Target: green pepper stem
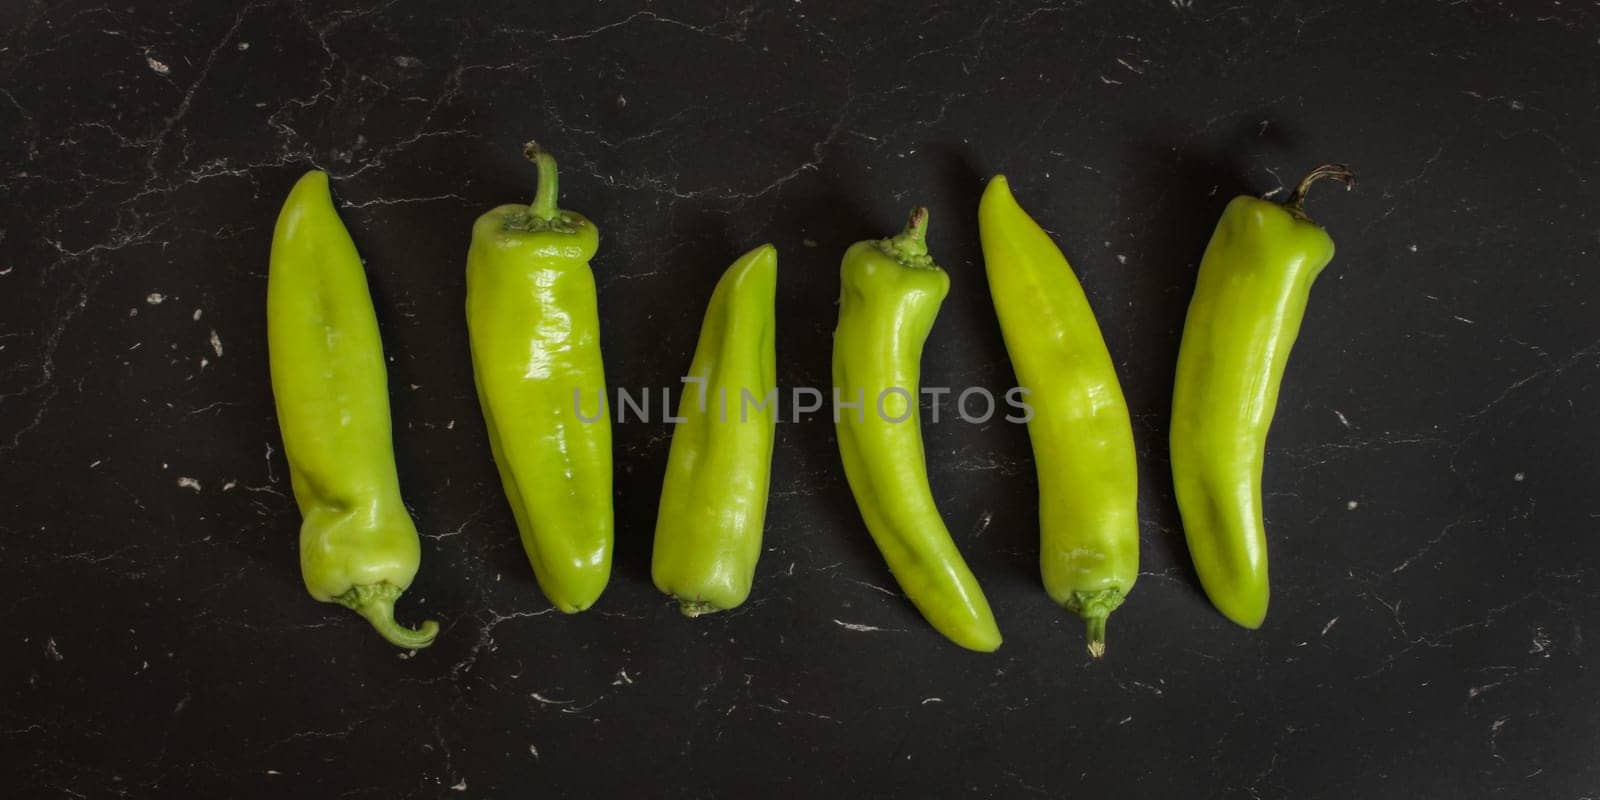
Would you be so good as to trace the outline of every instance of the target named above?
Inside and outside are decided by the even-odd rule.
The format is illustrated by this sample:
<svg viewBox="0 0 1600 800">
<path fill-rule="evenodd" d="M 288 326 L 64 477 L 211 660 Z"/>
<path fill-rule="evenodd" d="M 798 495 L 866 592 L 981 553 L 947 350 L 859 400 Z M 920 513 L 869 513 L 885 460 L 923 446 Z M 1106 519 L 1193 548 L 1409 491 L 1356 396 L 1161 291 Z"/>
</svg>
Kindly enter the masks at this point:
<svg viewBox="0 0 1600 800">
<path fill-rule="evenodd" d="M 400 588 L 388 583 L 354 586 L 335 600 L 366 618 L 387 641 L 398 646 L 409 649 L 421 649 L 433 643 L 439 630 L 438 622 L 427 620 L 415 630 L 399 624 L 394 617 L 394 604 L 401 592 Z"/>
<path fill-rule="evenodd" d="M 1296 219 L 1309 220 L 1303 209 L 1303 204 L 1308 191 L 1313 184 L 1325 177 L 1343 183 L 1347 190 L 1355 188 L 1356 176 L 1346 165 L 1338 163 L 1321 164 L 1307 174 L 1285 202 L 1285 207 Z"/>
<path fill-rule="evenodd" d="M 558 173 L 556 161 L 553 156 L 539 146 L 536 142 L 530 141 L 524 145 L 524 156 L 536 165 L 538 172 L 538 181 L 535 197 L 529 209 L 530 215 L 536 219 L 548 222 L 556 219 L 559 212 L 558 205 Z"/>
<path fill-rule="evenodd" d="M 883 252 L 902 264 L 915 267 L 932 267 L 933 263 L 928 251 L 926 239 L 929 217 L 929 211 L 924 207 L 918 206 L 910 212 L 906 226 L 903 231 L 891 238 L 880 240 L 879 245 Z"/>
<path fill-rule="evenodd" d="M 1087 650 L 1092 657 L 1097 658 L 1104 656 L 1107 617 L 1124 601 L 1125 593 L 1120 587 L 1100 590 L 1084 592 L 1073 592 L 1064 604 L 1067 609 L 1083 618 L 1086 624 Z"/>
<path fill-rule="evenodd" d="M 1092 657 L 1099 658 L 1103 656 L 1106 648 L 1105 643 L 1107 615 L 1093 615 L 1084 617 L 1086 624 L 1087 651 Z"/>
</svg>

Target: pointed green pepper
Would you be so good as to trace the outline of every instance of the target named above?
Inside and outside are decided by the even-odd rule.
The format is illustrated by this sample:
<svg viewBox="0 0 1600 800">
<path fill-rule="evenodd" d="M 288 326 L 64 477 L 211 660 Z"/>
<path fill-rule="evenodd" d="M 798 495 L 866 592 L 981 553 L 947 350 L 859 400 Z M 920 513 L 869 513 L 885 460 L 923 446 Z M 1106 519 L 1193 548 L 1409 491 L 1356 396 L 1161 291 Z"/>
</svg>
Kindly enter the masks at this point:
<svg viewBox="0 0 1600 800">
<path fill-rule="evenodd" d="M 1040 502 L 1040 568 L 1048 596 L 1086 621 L 1088 651 L 1097 657 L 1104 653 L 1106 619 L 1123 601 L 1138 577 L 1139 537 L 1137 498 L 1138 472 L 1130 417 L 1114 366 L 1085 293 L 1067 261 L 1046 232 L 1019 206 L 1004 175 L 992 179 L 979 204 L 980 236 L 991 293 L 1010 360 L 1033 413 L 1027 423 L 1036 465 Z"/>
<path fill-rule="evenodd" d="M 735 608 L 747 599 L 760 553 L 768 496 L 777 415 L 775 333 L 776 249 L 765 244 L 739 258 L 724 274 L 711 296 L 679 406 L 659 506 L 651 571 L 656 587 L 678 600 L 684 615 L 692 616 Z"/>
<path fill-rule="evenodd" d="M 495 461 L 527 555 L 541 589 L 557 609 L 571 614 L 591 607 L 609 582 L 613 545 L 611 430 L 606 408 L 595 281 L 588 262 L 598 250 L 598 230 L 583 215 L 557 208 L 557 173 L 554 158 L 530 142 L 525 153 L 539 169 L 538 188 L 532 205 L 502 205 L 482 215 L 474 224 L 466 269 L 466 312 L 475 381 Z"/>
<path fill-rule="evenodd" d="M 1264 622 L 1269 600 L 1267 550 L 1262 512 L 1261 480 L 1266 439 L 1274 415 L 1281 378 L 1300 327 L 1313 282 L 1335 254 L 1328 232 L 1310 221 L 1301 207 L 1308 188 L 1325 177 L 1353 186 L 1354 176 L 1344 165 L 1330 164 L 1312 170 L 1283 205 L 1249 196 L 1236 197 L 1227 205 L 1202 259 L 1181 342 L 1172 407 L 1170 446 L 1174 485 L 1188 547 L 1203 588 L 1217 609 L 1235 623 L 1254 630 Z"/>
<path fill-rule="evenodd" d="M 298 180 L 282 208 L 274 231 L 268 278 L 267 317 L 271 381 L 293 492 L 303 519 L 299 540 L 302 576 L 309 593 L 319 601 L 340 603 L 362 615 L 390 642 L 409 649 L 429 646 L 437 635 L 438 624 L 430 620 L 414 631 L 397 624 L 393 615 L 395 601 L 412 582 L 421 561 L 417 530 L 402 500 L 393 449 L 386 369 L 375 313 L 360 258 L 333 205 L 326 173 L 312 170 Z"/>
<path fill-rule="evenodd" d="M 839 318 L 834 336 L 833 367 L 837 437 L 846 476 L 866 526 L 904 593 L 934 628 L 960 646 L 982 652 L 995 651 L 1003 641 L 983 591 L 955 545 L 931 494 L 920 426 L 920 363 L 924 344 L 949 288 L 949 275 L 933 261 L 926 248 L 927 209 L 915 208 L 904 232 L 892 238 L 859 242 L 849 247 L 842 261 Z M 843 408 L 839 402 L 863 404 L 855 409 Z"/>
</svg>

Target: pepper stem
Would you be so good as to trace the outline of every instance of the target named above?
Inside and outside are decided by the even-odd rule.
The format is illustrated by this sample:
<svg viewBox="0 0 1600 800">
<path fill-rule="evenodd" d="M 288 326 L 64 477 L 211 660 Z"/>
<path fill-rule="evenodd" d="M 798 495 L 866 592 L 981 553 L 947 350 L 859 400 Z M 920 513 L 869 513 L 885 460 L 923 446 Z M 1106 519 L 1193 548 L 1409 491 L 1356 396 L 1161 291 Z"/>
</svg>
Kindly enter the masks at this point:
<svg viewBox="0 0 1600 800">
<path fill-rule="evenodd" d="M 1067 609 L 1079 615 L 1086 623 L 1087 650 L 1092 657 L 1099 658 L 1103 656 L 1106 650 L 1105 641 L 1107 617 L 1124 601 L 1125 593 L 1120 587 L 1100 590 L 1084 592 L 1073 592 L 1064 604 Z"/>
<path fill-rule="evenodd" d="M 1093 658 L 1101 658 L 1105 652 L 1105 642 L 1107 615 L 1085 616 L 1086 628 L 1087 650 Z"/>
<path fill-rule="evenodd" d="M 554 157 L 532 140 L 524 145 L 524 156 L 536 165 L 538 172 L 538 181 L 535 197 L 528 211 L 533 218 L 547 222 L 555 220 L 559 212 L 558 205 L 558 176 L 557 165 Z"/>
<path fill-rule="evenodd" d="M 415 630 L 399 624 L 394 617 L 394 603 L 401 593 L 401 588 L 388 583 L 355 586 L 335 600 L 366 618 L 387 641 L 405 649 L 421 649 L 432 644 L 439 630 L 438 622 L 427 620 Z"/>
<path fill-rule="evenodd" d="M 903 231 L 891 238 L 881 240 L 878 245 L 885 253 L 899 262 L 909 266 L 930 267 L 933 263 L 928 251 L 926 239 L 929 217 L 929 211 L 924 207 L 918 206 L 910 212 L 906 226 Z"/>
<path fill-rule="evenodd" d="M 1345 186 L 1347 190 L 1355 188 L 1356 176 L 1346 165 L 1338 163 L 1321 164 L 1307 174 L 1285 202 L 1285 207 L 1296 219 L 1309 220 L 1303 209 L 1303 204 L 1308 191 L 1313 184 L 1325 177 L 1337 181 Z"/>
</svg>

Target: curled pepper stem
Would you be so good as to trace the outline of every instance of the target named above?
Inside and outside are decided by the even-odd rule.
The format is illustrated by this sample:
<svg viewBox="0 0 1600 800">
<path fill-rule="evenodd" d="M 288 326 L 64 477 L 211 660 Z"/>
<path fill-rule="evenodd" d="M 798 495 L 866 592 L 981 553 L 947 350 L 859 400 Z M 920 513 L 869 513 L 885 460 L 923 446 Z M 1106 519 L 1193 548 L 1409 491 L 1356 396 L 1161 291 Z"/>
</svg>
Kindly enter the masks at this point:
<svg viewBox="0 0 1600 800">
<path fill-rule="evenodd" d="M 532 140 L 524 144 L 524 156 L 536 165 L 538 172 L 538 181 L 535 197 L 529 208 L 529 213 L 533 218 L 547 222 L 555 220 L 559 213 L 558 204 L 558 172 L 555 158 Z"/>
<path fill-rule="evenodd" d="M 1338 163 L 1330 163 L 1317 166 L 1304 177 L 1285 203 L 1285 207 L 1296 219 L 1309 220 L 1303 209 L 1303 203 L 1310 187 L 1319 180 L 1326 178 L 1337 181 L 1345 186 L 1347 190 L 1355 188 L 1356 176 L 1346 165 Z"/>
<path fill-rule="evenodd" d="M 394 603 L 401 593 L 400 587 L 387 583 L 354 586 L 344 594 L 337 597 L 336 601 L 366 618 L 385 639 L 395 645 L 409 649 L 420 649 L 429 646 L 436 638 L 439 628 L 437 622 L 429 619 L 416 629 L 406 628 L 394 619 Z"/>
<path fill-rule="evenodd" d="M 933 267 L 933 261 L 928 252 L 926 241 L 929 213 L 925 207 L 917 206 L 910 212 L 906 226 L 903 231 L 891 238 L 880 240 L 879 246 L 882 251 L 902 264 L 915 267 Z"/>
</svg>

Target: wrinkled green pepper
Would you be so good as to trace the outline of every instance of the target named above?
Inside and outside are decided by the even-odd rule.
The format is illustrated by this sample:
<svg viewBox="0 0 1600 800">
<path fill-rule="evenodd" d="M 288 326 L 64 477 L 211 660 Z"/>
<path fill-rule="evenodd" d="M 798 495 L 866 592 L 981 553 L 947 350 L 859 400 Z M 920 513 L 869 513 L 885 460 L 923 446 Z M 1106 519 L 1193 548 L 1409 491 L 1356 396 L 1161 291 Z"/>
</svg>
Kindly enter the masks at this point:
<svg viewBox="0 0 1600 800">
<path fill-rule="evenodd" d="M 837 437 L 846 476 L 866 526 L 902 590 L 933 627 L 960 646 L 982 652 L 996 651 L 1002 640 L 985 595 L 953 541 L 931 494 L 920 427 L 920 362 L 924 344 L 949 288 L 949 275 L 929 256 L 926 244 L 927 210 L 915 208 L 905 231 L 891 239 L 861 241 L 848 248 L 842 262 L 839 318 L 834 337 L 833 372 Z M 862 401 L 861 409 L 840 408 L 839 401 L 850 403 Z"/>
<path fill-rule="evenodd" d="M 431 645 L 439 627 L 429 620 L 414 631 L 398 624 L 393 617 L 395 601 L 413 580 L 420 563 L 420 542 L 413 522 L 402 500 L 393 449 L 386 369 L 376 317 L 360 258 L 334 207 L 326 173 L 311 170 L 298 181 L 284 203 L 274 230 L 268 278 L 267 325 L 271 383 L 294 495 L 303 519 L 298 545 L 303 579 L 310 594 L 319 601 L 340 603 L 365 617 L 388 641 L 408 649 Z"/>
<path fill-rule="evenodd" d="M 606 408 L 595 281 L 588 263 L 598 249 L 598 230 L 583 215 L 557 208 L 557 173 L 554 158 L 530 143 L 525 154 L 539 166 L 538 188 L 532 205 L 502 205 L 482 215 L 474 224 L 466 269 L 466 311 L 475 381 L 494 458 L 527 555 L 541 589 L 558 610 L 573 614 L 591 607 L 609 581 L 613 547 L 611 430 Z M 584 411 L 591 402 L 597 407 L 594 415 Z"/>
<path fill-rule="evenodd" d="M 1138 472 L 1130 417 L 1114 366 L 1085 293 L 1065 257 L 1042 228 L 1018 205 L 1003 174 L 992 179 L 979 204 L 979 227 L 989 285 L 1009 357 L 1033 413 L 1027 423 L 1035 459 L 1040 499 L 1040 563 L 1043 582 L 1051 599 L 1086 620 L 1088 651 L 1097 657 L 1103 654 L 1107 616 L 1121 604 L 1138 577 L 1139 531 L 1137 501 Z"/>
<path fill-rule="evenodd" d="M 1170 444 L 1174 486 L 1190 553 L 1203 587 L 1216 608 L 1237 624 L 1254 630 L 1264 622 L 1269 600 L 1267 550 L 1262 513 L 1261 481 L 1266 439 L 1275 410 L 1280 382 L 1306 308 L 1313 282 L 1334 255 L 1334 245 L 1326 231 L 1309 220 L 1301 207 L 1307 190 L 1317 180 L 1329 178 L 1353 187 L 1354 176 L 1344 165 L 1330 164 L 1312 170 L 1283 205 L 1249 196 L 1235 197 L 1226 208 L 1203 256 L 1182 337 L 1173 399 Z"/>
<path fill-rule="evenodd" d="M 775 333 L 776 249 L 765 244 L 739 258 L 722 276 L 709 301 L 675 422 L 655 530 L 652 571 L 655 586 L 678 600 L 683 614 L 692 616 L 735 608 L 748 598 L 761 548 L 777 419 Z"/>
</svg>

